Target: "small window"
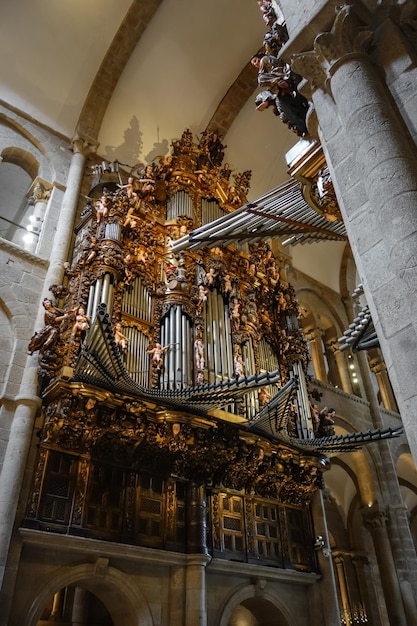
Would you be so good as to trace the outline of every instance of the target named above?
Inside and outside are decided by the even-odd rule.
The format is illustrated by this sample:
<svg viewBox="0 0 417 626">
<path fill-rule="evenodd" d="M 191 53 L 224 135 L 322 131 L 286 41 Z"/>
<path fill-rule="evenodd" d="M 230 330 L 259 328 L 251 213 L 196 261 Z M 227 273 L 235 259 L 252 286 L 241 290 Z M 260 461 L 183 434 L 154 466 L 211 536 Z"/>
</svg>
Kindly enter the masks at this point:
<svg viewBox="0 0 417 626">
<path fill-rule="evenodd" d="M 13 163 L 3 161 L 0 165 L 0 236 L 5 239 L 14 243 L 29 251 L 35 250 L 39 234 L 39 230 L 36 225 L 30 219 L 33 212 L 33 206 L 31 206 L 27 195 L 33 181 L 30 175 L 21 167 Z"/>
</svg>

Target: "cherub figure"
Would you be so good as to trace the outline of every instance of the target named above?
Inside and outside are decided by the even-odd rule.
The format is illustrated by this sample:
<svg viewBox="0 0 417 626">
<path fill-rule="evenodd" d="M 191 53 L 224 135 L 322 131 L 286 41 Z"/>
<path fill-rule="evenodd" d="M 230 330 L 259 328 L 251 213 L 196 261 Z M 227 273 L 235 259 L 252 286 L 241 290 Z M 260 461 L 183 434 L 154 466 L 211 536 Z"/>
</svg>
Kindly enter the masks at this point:
<svg viewBox="0 0 417 626">
<path fill-rule="evenodd" d="M 258 397 L 259 405 L 263 406 L 267 404 L 271 398 L 271 394 L 269 392 L 266 387 L 262 387 L 259 391 L 258 393 Z"/>
<path fill-rule="evenodd" d="M 96 211 L 96 219 L 98 225 L 103 220 L 103 218 L 107 217 L 109 209 L 108 204 L 108 200 L 106 195 L 102 195 L 100 199 L 95 203 Z"/>
<path fill-rule="evenodd" d="M 224 293 L 227 294 L 231 293 L 233 286 L 232 288 L 231 278 L 229 274 L 226 274 L 223 278 L 223 285 Z"/>
<path fill-rule="evenodd" d="M 129 341 L 128 337 L 123 334 L 122 331 L 122 326 L 120 322 L 117 322 L 114 326 L 113 330 L 114 332 L 114 336 L 116 345 L 120 348 L 122 352 L 126 351 Z"/>
<path fill-rule="evenodd" d="M 144 246 L 141 245 L 137 247 L 135 251 L 136 257 L 137 262 L 146 264 L 148 257 Z"/>
<path fill-rule="evenodd" d="M 87 317 L 84 307 L 80 305 L 76 312 L 75 321 L 72 329 L 71 336 L 71 340 L 74 341 L 79 334 L 86 331 L 90 325 L 91 319 L 88 315 Z"/>
<path fill-rule="evenodd" d="M 123 225 L 124 227 L 128 227 L 132 229 L 135 229 L 137 225 L 137 220 L 134 214 L 135 208 L 134 206 L 128 209 Z"/>
<path fill-rule="evenodd" d="M 235 373 L 236 377 L 243 377 L 244 375 L 244 369 L 241 355 L 237 354 L 234 357 L 234 365 Z"/>
<path fill-rule="evenodd" d="M 208 296 L 208 288 L 204 285 L 199 285 L 199 289 L 198 306 L 202 306 L 203 304 L 207 302 Z"/>
<path fill-rule="evenodd" d="M 163 346 L 159 343 L 156 343 L 154 348 L 148 348 L 147 353 L 151 355 L 152 364 L 157 368 L 155 369 L 160 370 L 163 364 L 163 360 L 162 355 L 170 348 L 170 344 Z"/>
<path fill-rule="evenodd" d="M 212 267 L 211 266 L 206 274 L 206 280 L 208 285 L 211 286 L 213 285 L 215 280 L 217 276 L 217 274 L 216 270 Z"/>
<path fill-rule="evenodd" d="M 196 368 L 199 370 L 204 370 L 205 365 L 204 352 L 204 347 L 202 342 L 200 338 L 198 337 L 195 341 L 194 343 Z"/>
<path fill-rule="evenodd" d="M 141 184 L 140 195 L 143 198 L 153 195 L 155 188 L 155 182 L 152 164 L 145 167 L 143 175 L 139 180 Z"/>
<path fill-rule="evenodd" d="M 127 198 L 130 200 L 134 199 L 135 201 L 137 198 L 137 194 L 134 189 L 134 178 L 130 176 L 128 179 L 127 183 L 123 185 L 119 184 L 117 185 L 120 189 L 125 191 Z"/>
<path fill-rule="evenodd" d="M 240 324 L 240 303 L 238 299 L 234 297 L 233 302 L 231 308 L 231 314 L 230 312 L 233 328 L 238 331 Z"/>
<path fill-rule="evenodd" d="M 92 236 L 90 242 L 85 252 L 83 257 L 80 261 L 80 265 L 87 265 L 92 262 L 97 255 L 96 245 L 97 243 L 97 238 Z"/>
</svg>

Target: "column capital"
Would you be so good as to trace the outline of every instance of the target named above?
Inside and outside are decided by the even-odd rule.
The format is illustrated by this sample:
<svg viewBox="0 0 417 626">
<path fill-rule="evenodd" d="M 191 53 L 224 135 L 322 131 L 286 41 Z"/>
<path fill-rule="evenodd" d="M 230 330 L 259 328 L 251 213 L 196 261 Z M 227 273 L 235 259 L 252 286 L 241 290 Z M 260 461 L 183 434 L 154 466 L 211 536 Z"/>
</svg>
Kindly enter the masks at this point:
<svg viewBox="0 0 417 626">
<path fill-rule="evenodd" d="M 384 372 L 385 373 L 387 372 L 387 368 L 385 362 L 379 357 L 375 357 L 373 358 L 368 358 L 368 362 L 370 370 L 376 375 Z"/>
<path fill-rule="evenodd" d="M 324 334 L 323 330 L 317 327 L 309 327 L 311 328 L 303 329 L 303 333 L 307 340 L 311 342 L 318 340 L 322 338 Z"/>
<path fill-rule="evenodd" d="M 364 522 L 365 527 L 371 532 L 376 529 L 386 527 L 388 520 L 388 516 L 386 508 L 379 505 L 379 504 L 375 504 L 370 507 L 363 510 L 362 515 Z"/>
<path fill-rule="evenodd" d="M 325 343 L 326 348 L 331 352 L 334 354 L 335 354 L 340 351 L 339 347 L 339 343 L 337 342 L 338 341 L 333 339 L 326 342 Z"/>
<path fill-rule="evenodd" d="M 344 564 L 344 556 L 342 553 L 333 551 L 333 560 L 336 565 Z"/>
<path fill-rule="evenodd" d="M 39 177 L 36 177 L 32 183 L 29 190 L 27 194 L 29 204 L 33 205 L 39 202 L 47 203 L 50 197 L 53 185 L 45 181 Z"/>
<path fill-rule="evenodd" d="M 94 139 L 83 133 L 76 131 L 71 141 L 73 153 L 80 153 L 84 156 L 87 156 L 92 153 L 94 154 L 97 150 L 99 143 Z"/>
<path fill-rule="evenodd" d="M 340 64 L 351 58 L 364 57 L 369 47 L 374 34 L 360 18 L 352 5 L 344 4 L 338 9 L 334 23 L 330 32 L 319 33 L 314 42 L 314 50 L 301 53 L 292 56 L 291 65 L 294 71 L 304 77 L 310 83 L 309 87 L 312 92 L 319 87 L 330 92 L 329 83 L 332 75 Z"/>
</svg>

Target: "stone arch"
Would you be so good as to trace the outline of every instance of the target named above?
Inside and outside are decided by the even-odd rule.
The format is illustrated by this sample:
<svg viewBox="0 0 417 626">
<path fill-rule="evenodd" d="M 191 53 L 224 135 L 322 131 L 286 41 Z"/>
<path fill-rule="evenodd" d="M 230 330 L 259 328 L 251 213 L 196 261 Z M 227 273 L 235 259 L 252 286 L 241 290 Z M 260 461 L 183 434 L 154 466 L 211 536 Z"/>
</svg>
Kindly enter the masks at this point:
<svg viewBox="0 0 417 626">
<path fill-rule="evenodd" d="M 267 589 L 261 589 L 255 584 L 242 587 L 233 593 L 228 599 L 222 609 L 220 617 L 216 622 L 221 626 L 229 626 L 233 613 L 237 607 L 241 605 L 249 609 L 251 613 L 257 609 L 269 611 L 269 617 L 274 621 L 270 622 L 278 626 L 295 626 L 296 622 L 295 618 L 289 612 L 288 607 L 283 604 L 277 596 L 278 595 Z"/>
<path fill-rule="evenodd" d="M 119 570 L 108 566 L 108 559 L 99 559 L 93 564 L 84 564 L 69 568 L 65 567 L 61 568 L 52 575 L 49 580 L 39 580 L 37 588 L 33 587 L 34 599 L 30 607 L 26 607 L 25 618 L 19 622 L 27 626 L 36 626 L 43 610 L 51 596 L 65 587 L 72 586 L 78 586 L 84 588 L 95 595 L 103 604 L 109 613 L 115 626 L 123 626 L 127 624 L 131 626 L 153 626 L 154 622 L 148 605 L 141 591 L 131 578 Z"/>
<path fill-rule="evenodd" d="M 1 154 L 3 162 L 7 162 L 22 168 L 33 179 L 37 176 L 39 169 L 39 161 L 33 154 L 22 148 L 7 147 L 3 149 Z"/>
<path fill-rule="evenodd" d="M 29 124 L 26 128 L 19 124 L 16 120 L 12 120 L 0 113 L 0 125 L 4 130 L 0 138 L 0 153 L 4 162 L 12 163 L 21 166 L 33 179 L 38 176 L 47 181 L 53 181 L 56 177 L 55 166 L 48 155 L 42 141 L 45 138 L 38 138 L 39 129 Z"/>
</svg>

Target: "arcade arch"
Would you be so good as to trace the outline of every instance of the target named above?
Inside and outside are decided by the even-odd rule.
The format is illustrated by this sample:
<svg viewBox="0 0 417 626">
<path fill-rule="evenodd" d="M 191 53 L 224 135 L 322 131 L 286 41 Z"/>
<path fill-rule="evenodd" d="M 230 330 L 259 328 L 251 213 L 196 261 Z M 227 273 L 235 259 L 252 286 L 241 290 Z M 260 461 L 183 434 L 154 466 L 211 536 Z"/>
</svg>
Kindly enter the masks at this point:
<svg viewBox="0 0 417 626">
<path fill-rule="evenodd" d="M 248 585 L 241 588 L 230 597 L 225 606 L 218 624 L 224 626 L 295 626 L 296 620 L 289 614 L 288 607 L 283 605 L 280 601 L 277 594 L 265 587 L 261 593 L 256 585 Z"/>
<path fill-rule="evenodd" d="M 137 583 L 130 577 L 115 568 L 108 566 L 108 560 L 100 557 L 95 564 L 85 564 L 70 568 L 64 567 L 47 580 L 38 579 L 38 585 L 32 587 L 33 599 L 28 601 L 29 607 L 23 606 L 20 624 L 27 626 L 37 626 L 44 610 L 50 604 L 51 598 L 66 588 L 73 587 L 84 589 L 95 596 L 105 608 L 108 614 L 109 626 L 123 626 L 127 623 L 131 626 L 153 626 L 153 620 L 149 607 Z"/>
</svg>

